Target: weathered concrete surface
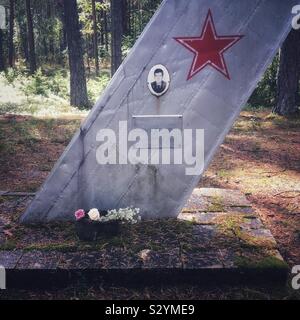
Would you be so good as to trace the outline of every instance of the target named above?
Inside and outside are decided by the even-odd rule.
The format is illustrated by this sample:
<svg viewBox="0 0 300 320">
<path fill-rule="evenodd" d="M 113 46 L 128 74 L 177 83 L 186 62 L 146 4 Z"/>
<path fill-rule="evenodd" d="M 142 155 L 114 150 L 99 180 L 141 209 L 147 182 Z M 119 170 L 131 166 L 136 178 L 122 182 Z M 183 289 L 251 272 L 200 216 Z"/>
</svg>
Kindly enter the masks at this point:
<svg viewBox="0 0 300 320">
<path fill-rule="evenodd" d="M 156 279 L 158 283 L 175 281 L 177 283 L 189 281 L 193 283 L 211 281 L 224 282 L 254 281 L 279 283 L 285 280 L 287 275 L 286 265 L 277 249 L 277 244 L 271 233 L 263 224 L 244 195 L 237 191 L 214 189 L 196 189 L 184 210 L 177 219 L 158 220 L 143 222 L 137 225 L 124 228 L 119 236 L 109 240 L 101 237 L 94 243 L 86 243 L 78 241 L 71 225 L 40 227 L 20 227 L 15 238 L 16 247 L 5 250 L 0 245 L 0 265 L 6 266 L 11 284 L 25 283 L 34 285 L 36 276 L 40 284 L 52 278 L 51 284 L 57 285 L 56 275 L 61 283 L 70 278 L 70 272 L 74 272 L 78 276 L 98 276 L 109 281 L 126 281 L 131 285 L 143 283 L 154 284 Z M 240 210 L 247 208 L 247 212 Z M 214 208 L 213 212 L 207 211 Z"/>
<path fill-rule="evenodd" d="M 119 121 L 129 121 L 128 131 L 137 127 L 134 119 L 138 116 L 149 116 L 157 120 L 147 123 L 147 129 L 159 129 L 157 117 L 161 117 L 160 126 L 170 129 L 168 115 L 180 116 L 182 129 L 203 129 L 205 133 L 204 142 L 204 167 L 206 168 L 268 66 L 291 28 L 291 9 L 299 0 L 252 0 L 191 0 L 187 1 L 165 0 L 120 68 L 80 129 L 76 134 L 49 176 L 47 180 L 20 220 L 24 223 L 74 219 L 73 212 L 79 208 L 90 209 L 96 207 L 100 209 L 111 209 L 132 206 L 140 208 L 144 218 L 176 217 L 199 182 L 200 175 L 186 176 L 186 165 L 163 165 L 137 164 L 99 165 L 96 160 L 96 153 L 100 144 L 96 138 L 100 129 L 110 129 L 118 133 Z M 209 10 L 211 10 L 217 34 L 221 36 L 232 35 L 244 37 L 223 54 L 230 74 L 230 80 L 214 68 L 207 66 L 191 79 L 187 81 L 187 76 L 193 60 L 193 54 L 173 39 L 179 37 L 199 37 L 204 27 Z M 147 88 L 147 79 L 150 69 L 157 64 L 165 65 L 171 76 L 171 86 L 169 91 L 159 99 L 159 109 L 157 99 Z"/>
<path fill-rule="evenodd" d="M 19 250 L 15 251 L 0 251 L 0 265 L 7 269 L 14 269 L 16 266 L 19 260 L 20 260 L 24 253 L 22 250 Z"/>
</svg>

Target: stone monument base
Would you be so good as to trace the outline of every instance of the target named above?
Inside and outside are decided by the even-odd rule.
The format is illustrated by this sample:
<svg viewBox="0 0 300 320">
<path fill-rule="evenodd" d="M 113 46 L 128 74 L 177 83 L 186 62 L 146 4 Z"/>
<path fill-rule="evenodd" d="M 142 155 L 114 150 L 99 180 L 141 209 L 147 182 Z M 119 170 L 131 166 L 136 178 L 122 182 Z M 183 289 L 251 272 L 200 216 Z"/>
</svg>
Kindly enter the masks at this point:
<svg viewBox="0 0 300 320">
<path fill-rule="evenodd" d="M 0 245 L 0 264 L 6 268 L 7 278 L 7 287 L 22 287 L 59 286 L 66 285 L 71 281 L 83 279 L 94 281 L 106 281 L 112 284 L 131 286 L 162 284 L 202 284 L 213 283 L 217 284 L 264 283 L 281 284 L 286 281 L 288 268 L 277 249 L 276 241 L 270 232 L 263 224 L 244 195 L 237 191 L 218 189 L 195 189 L 186 206 L 177 219 L 170 219 L 141 222 L 137 225 L 124 227 L 120 235 L 109 240 L 103 238 L 93 243 L 80 242 L 75 235 L 74 227 L 71 223 L 37 227 L 28 227 L 20 226 L 13 246 L 7 247 Z"/>
</svg>

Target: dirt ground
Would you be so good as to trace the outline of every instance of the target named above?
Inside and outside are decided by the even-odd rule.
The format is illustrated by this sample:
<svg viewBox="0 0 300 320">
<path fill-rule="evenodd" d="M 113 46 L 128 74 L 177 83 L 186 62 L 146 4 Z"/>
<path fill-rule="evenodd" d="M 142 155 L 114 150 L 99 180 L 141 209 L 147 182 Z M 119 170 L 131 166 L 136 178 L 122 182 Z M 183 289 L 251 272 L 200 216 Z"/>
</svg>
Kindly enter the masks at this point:
<svg viewBox="0 0 300 320">
<path fill-rule="evenodd" d="M 217 187 L 240 190 L 246 195 L 265 224 L 272 232 L 279 246 L 279 251 L 291 268 L 295 265 L 300 265 L 300 119 L 286 119 L 272 115 L 266 110 L 249 110 L 243 112 L 221 147 L 205 175 L 199 184 L 200 187 Z M 49 172 L 79 126 L 82 119 L 78 116 L 67 115 L 56 119 L 6 115 L 1 115 L 0 120 L 0 191 L 11 191 L 34 192 L 41 186 Z M 202 288 L 189 286 L 133 289 L 105 287 L 101 285 L 89 285 L 85 283 L 78 283 L 73 286 L 62 290 L 36 291 L 10 291 L 2 298 L 83 299 L 194 299 L 286 299 L 299 298 L 299 294 L 288 286 L 284 288 L 238 287 Z M 8 224 L 0 238 L 9 243 L 9 239 L 13 236 L 15 226 Z M 0 197 L 1 210 L 0 215 L 5 218 L 5 202 L 9 203 L 5 197 Z M 15 216 L 16 222 L 24 207 L 20 205 L 20 211 L 16 210 Z"/>
<path fill-rule="evenodd" d="M 287 120 L 264 111 L 256 112 L 251 112 L 243 112 L 223 144 L 201 183 L 200 186 L 215 186 L 227 188 L 238 189 L 247 195 L 249 199 L 265 224 L 271 231 L 279 245 L 280 251 L 287 262 L 291 265 L 299 264 L 300 260 L 300 119 Z"/>
</svg>

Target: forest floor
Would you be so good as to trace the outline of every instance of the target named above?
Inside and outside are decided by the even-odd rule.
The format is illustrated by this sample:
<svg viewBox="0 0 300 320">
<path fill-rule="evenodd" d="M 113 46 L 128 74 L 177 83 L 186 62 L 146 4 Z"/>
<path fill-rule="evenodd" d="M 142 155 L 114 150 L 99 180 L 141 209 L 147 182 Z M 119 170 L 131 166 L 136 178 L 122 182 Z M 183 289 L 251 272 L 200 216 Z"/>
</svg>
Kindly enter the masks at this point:
<svg viewBox="0 0 300 320">
<path fill-rule="evenodd" d="M 199 184 L 200 187 L 214 187 L 239 190 L 245 194 L 268 229 L 270 229 L 278 244 L 280 252 L 291 269 L 294 265 L 300 265 L 300 119 L 287 119 L 270 114 L 267 109 L 255 110 L 248 109 L 243 112 L 226 138 L 205 175 Z M 67 110 L 55 116 L 18 115 L 2 109 L 0 113 L 0 191 L 36 192 L 41 185 L 87 113 Z M 195 286 L 163 287 L 149 287 L 138 289 L 107 287 L 100 285 L 79 284 L 61 290 L 33 291 L 11 291 L 8 297 L 28 299 L 183 299 L 299 299 L 299 292 L 293 290 L 288 284 L 286 288 L 254 287 L 199 287 Z M 9 240 L 15 229 L 5 228 L 5 237 Z M 0 197 L 0 204 L 7 200 Z"/>
</svg>

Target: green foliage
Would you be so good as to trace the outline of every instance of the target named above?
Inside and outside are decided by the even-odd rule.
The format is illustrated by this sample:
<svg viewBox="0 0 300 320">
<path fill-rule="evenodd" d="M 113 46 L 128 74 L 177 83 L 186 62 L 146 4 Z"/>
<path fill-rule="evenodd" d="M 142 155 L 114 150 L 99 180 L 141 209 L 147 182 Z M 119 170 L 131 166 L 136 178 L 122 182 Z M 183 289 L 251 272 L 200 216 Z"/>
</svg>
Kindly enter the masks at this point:
<svg viewBox="0 0 300 320">
<path fill-rule="evenodd" d="M 61 113 L 85 114 L 85 110 L 81 110 L 71 107 L 69 103 L 69 71 L 58 66 L 52 67 L 46 64 L 43 69 L 39 69 L 34 75 L 30 76 L 25 72 L 17 72 L 12 69 L 9 71 L 10 83 L 8 81 L 4 72 L 0 73 L 0 114 L 26 114 L 42 116 L 56 116 Z M 98 99 L 110 80 L 110 72 L 107 70 L 102 70 L 99 77 L 92 76 L 87 83 L 89 98 L 92 104 Z"/>
<path fill-rule="evenodd" d="M 66 32 L 64 24 L 64 9 L 61 1 L 53 0 L 42 1 L 38 0 L 31 0 L 31 7 L 35 40 L 35 51 L 37 63 L 41 68 L 33 75 L 28 75 L 28 40 L 26 10 L 25 1 L 15 1 L 15 32 L 14 36 L 15 56 L 15 68 L 8 68 L 4 76 L 0 75 L 1 79 L 4 78 L 7 85 L 13 85 L 15 89 L 25 94 L 30 105 L 33 100 L 37 100 L 37 96 L 53 99 L 53 96 L 69 101 L 69 74 L 61 70 L 69 68 Z M 94 48 L 93 37 L 94 33 L 93 22 L 92 0 L 77 0 L 80 24 L 83 37 L 84 60 L 89 72 L 88 91 L 90 99 L 95 100 L 99 96 L 109 80 L 109 74 L 102 72 L 99 78 L 94 78 Z M 122 10 L 124 31 L 123 48 L 123 58 L 127 55 L 162 0 L 152 0 L 130 1 L 122 1 Z M 97 24 L 98 50 L 100 58 L 100 70 L 110 69 L 111 47 L 111 31 L 110 0 L 95 1 L 96 10 L 95 15 Z M 16 110 L 21 107 L 15 98 L 14 101 L 2 101 L 0 104 L 5 105 L 5 110 Z M 7 44 L 7 35 L 5 32 L 3 44 L 4 55 L 7 64 L 8 49 Z M 29 110 L 41 110 L 34 102 Z M 50 66 L 58 71 L 47 70 L 46 65 Z"/>
<path fill-rule="evenodd" d="M 37 72 L 33 75 L 24 80 L 24 85 L 22 89 L 26 96 L 35 95 L 39 95 L 47 97 L 52 94 L 58 96 L 62 98 L 68 98 L 68 87 L 66 78 L 60 70 L 56 71 L 53 75 L 44 74 L 40 67 Z"/>
<path fill-rule="evenodd" d="M 88 96 L 90 101 L 94 101 L 95 102 L 99 97 L 102 92 L 106 87 L 109 81 L 110 81 L 110 77 L 109 73 L 108 73 L 102 72 L 99 77 L 95 77 L 94 79 L 90 79 L 88 82 Z"/>
<path fill-rule="evenodd" d="M 93 34 L 93 30 L 92 9 L 92 1 L 90 0 L 78 0 L 79 14 L 79 19 L 82 25 L 82 33 L 85 35 L 91 35 Z M 110 6 L 109 2 L 105 1 L 103 1 L 103 3 L 99 2 L 95 2 L 96 10 L 98 12 L 101 10 L 109 11 Z M 98 19 L 97 24 L 97 28 L 100 32 L 102 30 L 103 22 L 102 20 Z"/>
<path fill-rule="evenodd" d="M 69 83 L 68 79 L 69 79 L 68 75 L 62 70 L 57 70 L 51 78 L 49 78 L 48 84 L 48 88 L 50 92 L 62 98 L 67 99 L 69 98 Z"/>
<path fill-rule="evenodd" d="M 277 55 L 270 67 L 269 67 L 264 75 L 263 79 L 260 81 L 256 89 L 252 95 L 248 103 L 252 106 L 250 107 L 258 108 L 263 106 L 266 107 L 273 107 L 275 103 L 276 99 L 277 87 L 276 83 L 278 66 L 279 66 L 279 55 Z"/>
<path fill-rule="evenodd" d="M 25 1 L 16 1 L 16 8 L 15 35 L 14 40 L 16 56 L 16 65 L 14 69 L 10 68 L 3 74 L 6 84 L 15 86 L 21 84 L 21 90 L 27 97 L 36 96 L 49 97 L 53 96 L 67 100 L 69 96 L 69 75 L 64 68 L 68 68 L 67 61 L 66 35 L 63 22 L 63 7 L 60 1 L 52 0 L 43 1 L 37 0 L 32 0 L 33 26 L 34 24 L 36 54 L 39 65 L 44 67 L 30 77 L 21 69 L 26 59 L 26 31 L 27 25 L 25 5 Z M 122 44 L 122 52 L 124 59 L 163 0 L 132 0 L 126 2 L 127 4 L 122 12 L 124 20 L 124 32 Z M 93 29 L 92 0 L 77 0 L 78 5 L 79 17 L 83 39 L 84 56 L 86 65 L 88 60 L 89 71 L 92 76 L 88 83 L 88 97 L 93 101 L 97 99 L 109 81 L 109 75 L 103 72 L 98 79 L 93 77 L 94 68 Z M 100 59 L 100 70 L 109 69 L 111 54 L 111 37 L 110 0 L 95 1 L 98 38 L 98 48 Z M 248 107 L 258 109 L 262 107 L 272 108 L 275 104 L 277 87 L 276 83 L 279 60 L 278 54 L 267 71 L 249 100 Z M 7 40 L 5 37 L 4 46 L 4 52 L 7 57 Z M 45 68 L 45 64 L 50 64 L 52 71 Z M 14 102 L 7 107 L 12 108 Z"/>
<path fill-rule="evenodd" d="M 104 60 L 103 61 L 110 59 L 110 55 L 111 56 L 109 51 L 107 51 L 105 45 L 100 45 L 99 48 L 100 57 Z"/>
<path fill-rule="evenodd" d="M 5 76 L 5 78 L 8 84 L 13 84 L 15 80 L 18 76 L 19 74 L 17 70 L 12 68 L 8 68 L 4 74 Z"/>
<path fill-rule="evenodd" d="M 128 35 L 123 37 L 122 48 L 122 53 L 123 57 L 126 57 L 133 46 L 135 42 L 135 40 L 133 36 L 132 35 Z"/>
<path fill-rule="evenodd" d="M 248 257 L 240 257 L 236 258 L 236 263 L 239 267 L 244 268 L 266 269 L 288 269 L 288 265 L 282 260 L 273 256 L 269 256 L 259 260 L 254 261 L 253 259 L 249 259 Z"/>
<path fill-rule="evenodd" d="M 37 69 L 39 70 L 32 76 L 28 77 L 23 88 L 23 90 L 27 97 L 28 96 L 33 95 L 37 95 L 48 96 L 47 93 L 47 88 L 46 83 L 47 79 L 42 73 L 41 69 Z"/>
</svg>

